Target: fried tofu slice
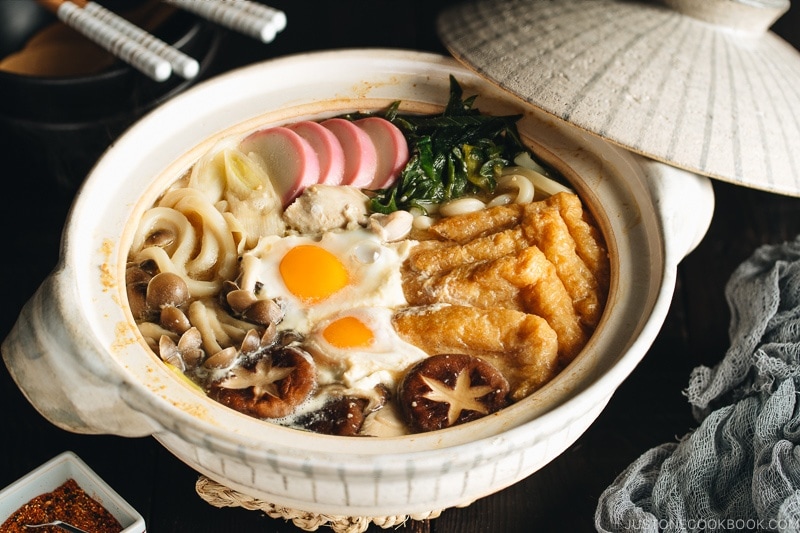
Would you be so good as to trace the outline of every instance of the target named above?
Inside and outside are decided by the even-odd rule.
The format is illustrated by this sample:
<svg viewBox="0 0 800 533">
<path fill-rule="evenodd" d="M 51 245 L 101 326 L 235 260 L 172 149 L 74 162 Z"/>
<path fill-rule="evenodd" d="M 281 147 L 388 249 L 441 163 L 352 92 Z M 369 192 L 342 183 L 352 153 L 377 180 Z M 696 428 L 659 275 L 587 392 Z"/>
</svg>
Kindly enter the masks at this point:
<svg viewBox="0 0 800 533">
<path fill-rule="evenodd" d="M 427 277 L 411 276 L 404 281 L 404 294 L 410 305 L 426 305 L 438 303 L 445 303 L 483 308 L 505 308 L 523 311 L 524 304 L 520 290 L 537 277 L 537 273 L 525 268 L 526 258 L 513 255 L 506 255 L 494 260 L 467 264 Z"/>
<path fill-rule="evenodd" d="M 557 334 L 561 363 L 568 364 L 583 347 L 600 320 L 607 296 L 609 275 L 609 260 L 601 236 L 577 196 L 571 193 L 559 193 L 545 200 L 524 205 L 499 206 L 463 215 L 443 219 L 428 229 L 433 238 L 420 243 L 411 252 L 402 269 L 404 294 L 411 305 L 429 305 L 440 303 L 489 309 L 506 309 L 538 315 L 545 319 Z"/>
<path fill-rule="evenodd" d="M 468 306 L 446 305 L 405 308 L 393 317 L 394 327 L 402 338 L 430 355 L 445 354 L 467 354 L 483 358 L 495 366 L 509 380 L 511 400 L 517 401 L 527 396 L 553 378 L 559 369 L 557 334 L 544 319 L 535 315 L 508 309 L 484 309 Z"/>
<path fill-rule="evenodd" d="M 604 244 L 604 240 L 590 214 L 583 209 L 580 199 L 575 194 L 559 193 L 545 200 L 548 204 L 557 207 L 575 243 L 575 250 L 577 254 L 594 274 L 597 280 L 602 296 L 601 300 L 605 301 L 610 281 L 610 264 L 607 250 Z"/>
<path fill-rule="evenodd" d="M 455 242 L 459 244 L 464 244 L 475 239 L 513 227 L 519 224 L 522 217 L 522 205 L 512 204 L 505 206 L 498 206 L 457 216 L 445 218 L 434 224 L 430 229 L 432 233 L 443 239 Z"/>
<path fill-rule="evenodd" d="M 558 275 L 571 298 L 576 312 L 584 325 L 594 329 L 598 323 L 602 312 L 605 295 L 595 273 L 586 263 L 577 252 L 578 246 L 560 212 L 558 203 L 549 201 L 527 204 L 521 226 L 527 241 L 541 249 L 547 259 L 553 264 Z M 598 247 L 589 248 L 594 252 Z"/>
<path fill-rule="evenodd" d="M 464 265 L 487 261 L 495 260 L 510 254 L 515 254 L 528 246 L 521 228 L 517 227 L 475 239 L 462 245 L 449 241 L 432 240 L 422 242 L 413 249 L 405 266 L 416 275 L 429 276 L 448 271 Z"/>
<path fill-rule="evenodd" d="M 531 256 L 531 262 L 541 274 L 536 281 L 528 284 L 520 290 L 523 302 L 523 309 L 527 312 L 536 314 L 544 318 L 556 332 L 558 336 L 559 355 L 561 362 L 565 366 L 575 358 L 588 340 L 589 335 L 582 324 L 571 299 L 563 283 L 557 274 L 554 266 L 536 246 L 526 249 L 525 254 Z"/>
<path fill-rule="evenodd" d="M 571 361 L 587 340 L 587 335 L 576 312 L 571 298 L 559 277 L 554 266 L 536 246 L 530 246 L 515 254 L 509 254 L 493 260 L 467 264 L 430 277 L 405 276 L 403 285 L 406 298 L 411 305 L 428 305 L 440 303 L 477 307 L 483 309 L 507 309 L 541 315 L 558 334 L 559 354 L 564 362 Z"/>
</svg>

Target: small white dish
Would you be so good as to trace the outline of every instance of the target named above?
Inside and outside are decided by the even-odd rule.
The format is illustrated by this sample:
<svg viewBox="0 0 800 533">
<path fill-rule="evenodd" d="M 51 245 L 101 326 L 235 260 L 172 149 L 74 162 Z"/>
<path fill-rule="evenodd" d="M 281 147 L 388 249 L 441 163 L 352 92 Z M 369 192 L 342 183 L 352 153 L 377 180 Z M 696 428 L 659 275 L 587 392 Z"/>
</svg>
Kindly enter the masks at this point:
<svg viewBox="0 0 800 533">
<path fill-rule="evenodd" d="M 125 500 L 104 481 L 83 461 L 71 451 L 65 451 L 24 476 L 0 491 L 0 524 L 31 500 L 39 495 L 53 491 L 69 479 L 74 479 L 83 490 L 113 515 L 123 527 L 122 533 L 143 533 L 147 530 L 143 517 Z"/>
</svg>

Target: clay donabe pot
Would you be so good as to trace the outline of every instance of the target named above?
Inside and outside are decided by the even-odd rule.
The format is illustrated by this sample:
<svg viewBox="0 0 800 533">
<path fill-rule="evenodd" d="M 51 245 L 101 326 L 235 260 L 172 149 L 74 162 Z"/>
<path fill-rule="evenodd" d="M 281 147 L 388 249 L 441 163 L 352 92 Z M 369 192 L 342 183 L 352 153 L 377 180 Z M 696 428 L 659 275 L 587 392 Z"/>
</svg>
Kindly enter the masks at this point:
<svg viewBox="0 0 800 533">
<path fill-rule="evenodd" d="M 66 226 L 59 264 L 21 313 L 16 325 L 3 344 L 3 356 L 13 378 L 33 405 L 52 423 L 72 432 L 154 437 L 171 452 L 199 472 L 224 485 L 272 503 L 309 512 L 372 517 L 421 513 L 465 504 L 502 489 L 532 474 L 569 447 L 592 423 L 653 342 L 668 311 L 675 285 L 677 264 L 702 238 L 710 222 L 714 200 L 709 180 L 629 153 L 534 109 L 446 57 L 411 51 L 366 49 L 315 53 L 286 57 L 250 66 L 204 82 L 159 107 L 135 124 L 104 154 L 79 191 Z M 377 438 L 327 436 L 281 427 L 242 414 L 213 401 L 184 382 L 147 348 L 126 305 L 125 268 L 133 231 L 142 212 L 222 136 L 260 126 L 327 117 L 347 111 L 380 109 L 397 100 L 421 110 L 440 110 L 447 101 L 451 73 L 468 94 L 479 94 L 476 107 L 488 114 L 523 113 L 518 129 L 535 152 L 565 175 L 598 221 L 610 250 L 612 278 L 606 311 L 593 337 L 572 364 L 539 391 L 496 414 L 449 429 L 403 437 Z"/>
</svg>

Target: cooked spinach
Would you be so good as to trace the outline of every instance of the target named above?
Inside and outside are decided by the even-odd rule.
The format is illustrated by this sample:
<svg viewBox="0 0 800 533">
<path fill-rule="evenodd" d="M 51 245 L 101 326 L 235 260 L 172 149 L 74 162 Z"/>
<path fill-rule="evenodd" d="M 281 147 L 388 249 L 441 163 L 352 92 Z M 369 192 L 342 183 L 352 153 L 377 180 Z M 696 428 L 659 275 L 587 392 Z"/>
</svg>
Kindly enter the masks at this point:
<svg viewBox="0 0 800 533">
<path fill-rule="evenodd" d="M 515 125 L 522 115 L 493 116 L 483 115 L 474 106 L 476 95 L 463 99 L 463 89 L 451 74 L 449 100 L 441 115 L 425 116 L 399 113 L 399 101 L 380 114 L 402 130 L 409 144 L 409 160 L 396 181 L 391 187 L 374 191 L 370 207 L 374 212 L 389 213 L 399 209 L 420 208 L 424 213 L 426 205 L 436 204 L 483 191 L 493 192 L 502 169 L 509 164 L 518 153 L 526 151 Z"/>
</svg>

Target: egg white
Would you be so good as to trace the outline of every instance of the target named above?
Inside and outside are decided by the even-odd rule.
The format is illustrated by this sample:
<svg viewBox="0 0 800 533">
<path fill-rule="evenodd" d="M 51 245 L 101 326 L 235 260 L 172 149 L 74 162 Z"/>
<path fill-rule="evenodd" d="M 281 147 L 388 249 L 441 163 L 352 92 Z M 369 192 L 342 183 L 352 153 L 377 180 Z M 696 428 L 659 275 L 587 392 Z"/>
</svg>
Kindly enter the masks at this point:
<svg viewBox="0 0 800 533">
<path fill-rule="evenodd" d="M 311 330 L 304 344 L 312 354 L 319 365 L 327 369 L 328 375 L 319 375 L 321 382 L 335 383 L 340 382 L 350 389 L 370 390 L 381 383 L 391 390 L 396 386 L 406 369 L 412 364 L 429 356 L 424 351 L 415 346 L 404 341 L 397 333 L 392 324 L 393 310 L 382 307 L 359 307 L 334 314 L 321 321 Z M 333 345 L 324 338 L 323 331 L 332 322 L 346 316 L 355 317 L 368 327 L 374 337 L 370 346 L 346 348 Z"/>
<path fill-rule="evenodd" d="M 247 284 L 260 284 L 259 297 L 278 298 L 284 307 L 285 315 L 278 329 L 290 329 L 306 335 L 317 322 L 340 310 L 366 306 L 373 307 L 396 308 L 407 305 L 402 288 L 400 266 L 407 256 L 412 244 L 407 241 L 396 243 L 383 243 L 378 236 L 368 230 L 360 229 L 328 232 L 317 238 L 302 235 L 276 236 L 262 238 L 258 245 L 242 259 L 242 275 Z M 347 286 L 322 301 L 310 303 L 298 298 L 289 291 L 279 272 L 280 261 L 291 248 L 306 244 L 318 245 L 337 257 L 347 271 L 350 282 Z"/>
</svg>

